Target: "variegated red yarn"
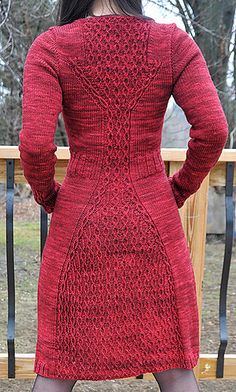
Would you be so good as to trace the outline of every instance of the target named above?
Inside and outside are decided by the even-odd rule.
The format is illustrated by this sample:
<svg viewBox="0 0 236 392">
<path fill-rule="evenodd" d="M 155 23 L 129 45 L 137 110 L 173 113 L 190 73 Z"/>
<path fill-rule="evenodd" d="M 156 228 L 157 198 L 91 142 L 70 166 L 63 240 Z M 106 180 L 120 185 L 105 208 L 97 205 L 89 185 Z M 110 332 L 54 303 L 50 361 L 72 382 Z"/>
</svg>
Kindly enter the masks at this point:
<svg viewBox="0 0 236 392">
<path fill-rule="evenodd" d="M 197 191 L 205 177 L 218 160 L 228 136 L 228 124 L 204 58 L 199 48 L 189 35 L 174 23 L 166 24 L 133 16 L 111 15 L 81 19 L 63 26 L 53 26 L 36 38 L 29 50 L 24 69 L 23 119 L 19 149 L 24 175 L 32 188 L 36 202 L 52 213 L 49 231 L 42 257 L 38 288 L 38 333 L 34 371 L 43 376 L 64 379 L 113 379 L 176 368 L 194 368 L 199 358 L 199 325 L 196 288 L 191 258 L 178 210 L 189 196 Z M 164 115 L 171 94 L 182 108 L 191 127 L 186 160 L 180 170 L 168 179 L 160 152 Z M 58 116 L 62 110 L 71 153 L 65 178 L 61 185 L 55 179 L 56 148 L 54 138 Z"/>
</svg>

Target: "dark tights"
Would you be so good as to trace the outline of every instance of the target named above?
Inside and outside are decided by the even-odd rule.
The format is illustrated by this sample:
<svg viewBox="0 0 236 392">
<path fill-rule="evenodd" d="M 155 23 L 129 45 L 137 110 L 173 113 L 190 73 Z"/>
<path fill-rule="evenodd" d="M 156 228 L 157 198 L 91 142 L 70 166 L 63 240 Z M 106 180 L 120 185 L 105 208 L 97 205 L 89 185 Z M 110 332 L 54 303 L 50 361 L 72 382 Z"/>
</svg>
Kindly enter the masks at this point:
<svg viewBox="0 0 236 392">
<path fill-rule="evenodd" d="M 32 390 L 32 392 L 71 392 L 77 380 L 65 380 L 49 378 L 38 375 L 37 375 L 35 379 L 34 384 Z"/>
<path fill-rule="evenodd" d="M 199 392 L 198 384 L 194 373 L 192 369 L 181 369 L 171 369 L 166 371 L 153 373 L 155 378 L 158 383 L 161 392 Z M 35 379 L 33 387 L 32 392 L 71 392 L 77 380 L 64 380 L 49 378 L 37 375 Z"/>
<path fill-rule="evenodd" d="M 158 383 L 161 392 L 200 392 L 198 385 L 193 369 L 183 369 L 177 368 L 175 369 L 170 369 L 166 371 L 153 373 L 155 378 Z"/>
</svg>

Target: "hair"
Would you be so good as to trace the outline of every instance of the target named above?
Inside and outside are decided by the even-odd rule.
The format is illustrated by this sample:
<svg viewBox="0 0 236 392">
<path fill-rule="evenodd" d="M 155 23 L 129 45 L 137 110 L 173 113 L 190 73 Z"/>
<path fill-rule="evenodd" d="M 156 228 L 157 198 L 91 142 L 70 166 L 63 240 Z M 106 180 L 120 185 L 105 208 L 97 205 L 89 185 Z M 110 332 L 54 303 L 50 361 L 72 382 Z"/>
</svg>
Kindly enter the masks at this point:
<svg viewBox="0 0 236 392">
<path fill-rule="evenodd" d="M 91 13 L 91 9 L 95 0 L 59 0 L 58 6 L 58 10 L 56 24 L 60 26 L 60 25 L 64 25 L 72 22 L 75 20 L 87 17 Z M 115 3 L 118 8 L 125 14 L 137 16 L 143 19 L 153 19 L 144 15 L 143 12 L 142 0 L 113 0 L 113 4 Z M 110 8 L 115 12 L 113 8 L 110 0 L 108 0 Z"/>
</svg>

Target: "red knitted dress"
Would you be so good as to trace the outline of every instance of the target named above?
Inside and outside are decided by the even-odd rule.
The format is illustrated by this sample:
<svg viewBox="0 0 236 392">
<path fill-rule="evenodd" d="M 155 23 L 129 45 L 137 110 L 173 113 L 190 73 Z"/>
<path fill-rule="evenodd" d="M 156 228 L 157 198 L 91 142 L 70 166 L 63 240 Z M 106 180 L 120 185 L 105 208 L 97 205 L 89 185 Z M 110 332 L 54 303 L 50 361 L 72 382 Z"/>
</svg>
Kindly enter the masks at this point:
<svg viewBox="0 0 236 392">
<path fill-rule="evenodd" d="M 23 117 L 19 148 L 22 168 L 36 200 L 51 216 L 49 231 L 43 252 L 38 284 L 38 333 L 34 371 L 43 376 L 62 379 L 91 380 L 122 378 L 174 368 L 192 369 L 197 363 L 199 356 L 199 326 L 195 279 L 189 250 L 178 210 L 189 196 L 196 192 L 204 178 L 216 163 L 225 145 L 228 133 L 228 124 L 204 58 L 199 48 L 192 38 L 174 23 L 165 24 L 136 16 L 116 15 L 104 15 L 76 20 L 70 24 L 51 27 L 36 38 L 30 48 L 25 62 L 22 113 Z M 168 179 L 160 151 L 164 116 L 171 94 L 184 111 L 191 126 L 186 160 L 180 170 Z M 56 146 L 53 140 L 60 111 L 63 115 L 71 154 L 64 180 L 60 183 L 55 180 Z"/>
</svg>

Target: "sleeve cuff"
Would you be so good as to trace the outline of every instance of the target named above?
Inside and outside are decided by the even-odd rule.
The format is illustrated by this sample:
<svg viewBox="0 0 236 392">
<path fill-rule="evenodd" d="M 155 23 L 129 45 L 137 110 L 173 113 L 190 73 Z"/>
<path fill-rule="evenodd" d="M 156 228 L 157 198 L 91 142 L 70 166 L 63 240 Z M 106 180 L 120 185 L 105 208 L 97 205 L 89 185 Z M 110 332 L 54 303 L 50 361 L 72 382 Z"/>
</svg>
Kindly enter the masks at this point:
<svg viewBox="0 0 236 392">
<path fill-rule="evenodd" d="M 187 198 L 182 197 L 178 192 L 175 187 L 173 181 L 173 176 L 169 176 L 167 177 L 172 191 L 178 208 L 181 208 L 183 206 L 186 199 Z"/>
<path fill-rule="evenodd" d="M 51 213 L 53 212 L 57 197 L 58 193 L 60 189 L 61 185 L 59 182 L 55 181 L 54 182 L 54 188 L 46 195 L 36 191 L 33 191 L 34 198 L 37 203 L 42 206 L 47 213 Z"/>
</svg>

